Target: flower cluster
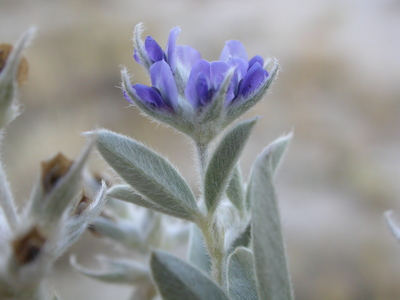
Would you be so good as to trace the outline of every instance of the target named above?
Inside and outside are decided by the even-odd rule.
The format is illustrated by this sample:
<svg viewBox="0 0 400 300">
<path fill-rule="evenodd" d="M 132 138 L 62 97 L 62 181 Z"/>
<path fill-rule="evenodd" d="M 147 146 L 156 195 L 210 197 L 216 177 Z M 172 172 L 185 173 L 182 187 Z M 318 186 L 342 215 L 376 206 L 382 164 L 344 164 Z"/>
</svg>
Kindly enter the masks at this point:
<svg viewBox="0 0 400 300">
<path fill-rule="evenodd" d="M 135 46 L 134 55 L 135 60 L 147 70 L 150 76 L 152 86 L 137 84 L 132 85 L 125 69 L 122 73 L 124 94 L 129 102 L 134 103 L 149 115 L 176 128 L 197 140 L 197 128 L 201 128 L 202 135 L 207 132 L 208 139 L 212 139 L 225 127 L 259 101 L 271 83 L 277 72 L 278 66 L 276 62 L 269 73 L 266 69 L 270 61 L 266 64 L 263 58 L 257 55 L 249 60 L 245 48 L 241 42 L 234 40 L 227 41 L 221 53 L 219 60 L 210 62 L 201 58 L 201 54 L 195 49 L 189 46 L 181 46 L 176 43 L 180 28 L 176 27 L 171 30 L 165 51 L 160 46 L 150 35 L 143 42 L 140 37 L 142 32 L 142 25 L 138 24 L 135 29 L 134 42 Z"/>
</svg>

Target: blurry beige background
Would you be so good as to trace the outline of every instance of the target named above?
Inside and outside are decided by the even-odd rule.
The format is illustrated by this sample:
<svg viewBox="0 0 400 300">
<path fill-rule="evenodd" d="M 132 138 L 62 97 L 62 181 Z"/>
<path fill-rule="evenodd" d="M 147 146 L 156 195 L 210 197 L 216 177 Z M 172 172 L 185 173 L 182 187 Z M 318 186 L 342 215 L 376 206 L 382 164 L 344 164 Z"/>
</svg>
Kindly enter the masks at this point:
<svg viewBox="0 0 400 300">
<path fill-rule="evenodd" d="M 26 55 L 30 63 L 30 77 L 21 95 L 25 112 L 9 127 L 3 153 L 14 189 L 22 203 L 27 198 L 41 161 L 59 150 L 74 158 L 85 141 L 80 132 L 99 127 L 106 127 L 141 140 L 169 157 L 195 187 L 196 180 L 191 171 L 193 165 L 190 147 L 185 138 L 148 121 L 127 105 L 118 88 L 120 65 L 126 65 L 135 76 L 135 82 L 147 83 L 144 72 L 132 59 L 132 31 L 137 22 L 144 22 L 148 29 L 146 33 L 165 45 L 170 28 L 177 25 L 182 27 L 179 44 L 188 44 L 200 50 L 207 60 L 217 59 L 226 39 L 240 39 L 250 55 L 277 56 L 282 66 L 282 71 L 269 96 L 247 115 L 262 115 L 241 161 L 246 175 L 249 171 L 249 165 L 266 145 L 281 134 L 294 130 L 295 137 L 277 180 L 292 278 L 298 300 L 329 299 L 400 299 L 400 248 L 385 225 L 382 213 L 390 208 L 400 211 L 400 54 L 400 2 L 396 0 L 335 0 L 271 1 L 151 0 L 80 0 L 63 1 L 35 0 L 0 0 L 0 41 L 13 42 L 32 24 L 38 27 L 37 36 Z M 55 268 L 53 283 L 64 299 L 125 299 L 130 288 L 97 283 L 71 271 L 67 252 Z M 102 242 L 87 234 L 70 250 L 89 266 L 95 253 L 104 253 Z M 91 168 L 101 170 L 106 165 L 94 154 Z"/>
</svg>

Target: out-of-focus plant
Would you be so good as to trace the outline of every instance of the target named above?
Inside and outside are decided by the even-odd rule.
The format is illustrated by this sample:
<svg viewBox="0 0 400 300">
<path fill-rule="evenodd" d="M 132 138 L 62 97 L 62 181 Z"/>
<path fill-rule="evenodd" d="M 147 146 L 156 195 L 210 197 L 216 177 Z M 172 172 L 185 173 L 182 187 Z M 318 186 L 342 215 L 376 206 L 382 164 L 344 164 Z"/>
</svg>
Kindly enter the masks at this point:
<svg viewBox="0 0 400 300">
<path fill-rule="evenodd" d="M 191 138 L 198 160 L 198 170 L 200 181 L 200 195 L 197 199 L 194 193 L 177 169 L 166 159 L 141 143 L 130 138 L 104 129 L 94 131 L 88 134 L 97 137 L 96 146 L 100 154 L 126 183 L 110 188 L 107 194 L 115 206 L 95 221 L 93 227 L 95 231 L 129 248 L 134 248 L 149 256 L 150 267 L 133 260 L 101 259 L 108 264 L 103 272 L 95 272 L 82 268 L 72 260 L 77 269 L 86 275 L 108 281 L 134 284 L 138 293 L 131 299 L 152 299 L 161 297 L 166 300 L 211 299 L 256 300 L 285 300 L 294 299 L 289 277 L 276 195 L 274 189 L 273 178 L 291 138 L 291 134 L 279 138 L 271 144 L 259 155 L 254 164 L 249 179 L 245 182 L 241 174 L 239 159 L 258 117 L 233 124 L 242 114 L 254 106 L 266 93 L 277 74 L 279 69 L 277 62 L 272 60 L 265 61 L 260 55 L 249 59 L 243 45 L 238 41 L 226 41 L 219 60 L 210 62 L 203 59 L 198 51 L 188 46 L 177 46 L 176 41 L 180 30 L 177 26 L 171 30 L 165 52 L 150 35 L 144 41 L 140 38 L 143 28 L 140 23 L 134 30 L 134 58 L 150 74 L 151 86 L 132 84 L 127 69 L 122 70 L 122 87 L 125 98 L 153 120 L 170 126 Z M 161 243 L 153 243 L 164 235 L 173 224 L 169 220 L 161 227 L 159 213 L 191 222 L 187 261 L 159 249 L 164 247 Z M 128 219 L 133 219 L 126 204 L 117 204 L 117 200 L 142 206 L 158 213 L 149 212 L 146 218 L 134 226 Z"/>
<path fill-rule="evenodd" d="M 20 300 L 25 299 L 57 299 L 57 296 L 52 296 L 46 288 L 46 277 L 49 273 L 53 264 L 71 244 L 75 242 L 87 227 L 101 211 L 106 198 L 106 185 L 102 184 L 93 198 L 89 198 L 83 191 L 83 172 L 85 163 L 95 141 L 95 136 L 88 141 L 78 158 L 73 162 L 60 153 L 49 159 L 42 162 L 40 174 L 29 199 L 24 208 L 18 209 L 4 171 L 3 163 L 0 161 L 0 299 Z M 27 78 L 28 65 L 26 59 L 22 57 L 22 53 L 31 40 L 34 34 L 34 28 L 24 34 L 14 47 L 8 44 L 0 44 L 0 138 L 4 137 L 4 129 L 19 113 L 20 104 L 18 98 L 19 87 Z"/>
</svg>

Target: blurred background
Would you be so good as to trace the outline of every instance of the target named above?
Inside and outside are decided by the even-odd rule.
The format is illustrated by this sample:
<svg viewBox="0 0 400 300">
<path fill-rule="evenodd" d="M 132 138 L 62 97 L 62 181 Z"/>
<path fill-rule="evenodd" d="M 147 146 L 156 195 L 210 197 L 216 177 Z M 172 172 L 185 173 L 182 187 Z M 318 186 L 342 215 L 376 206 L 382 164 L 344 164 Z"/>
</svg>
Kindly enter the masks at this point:
<svg viewBox="0 0 400 300">
<path fill-rule="evenodd" d="M 137 23 L 144 22 L 147 28 L 145 35 L 151 35 L 164 46 L 170 29 L 178 24 L 182 30 L 178 42 L 196 47 L 208 61 L 217 59 L 226 39 L 237 39 L 243 42 L 250 56 L 257 55 L 278 57 L 282 70 L 269 95 L 247 115 L 262 115 L 241 161 L 246 176 L 256 155 L 274 138 L 293 130 L 295 137 L 276 180 L 294 288 L 298 300 L 330 299 L 400 299 L 400 247 L 390 233 L 383 218 L 383 212 L 389 209 L 400 211 L 400 54 L 400 2 L 396 0 L 311 0 L 293 1 L 185 0 L 80 0 L 59 1 L 37 0 L 0 0 L 0 41 L 12 43 L 31 25 L 38 27 L 37 36 L 26 54 L 30 67 L 30 77 L 20 96 L 25 112 L 9 126 L 3 152 L 12 186 L 21 204 L 27 199 L 39 169 L 39 162 L 60 151 L 74 158 L 85 142 L 80 132 L 102 127 L 132 136 L 169 157 L 195 188 L 196 178 L 191 171 L 194 165 L 190 145 L 184 137 L 149 121 L 128 105 L 117 86 L 120 82 L 120 65 L 126 65 L 134 76 L 134 82 L 148 83 L 145 73 L 132 59 L 132 30 Z M 129 293 L 129 287 L 100 284 L 73 272 L 68 262 L 69 253 L 75 253 L 86 266 L 94 265 L 92 255 L 114 250 L 89 234 L 85 235 L 56 265 L 51 283 L 64 299 L 118 299 L 124 299 Z M 102 170 L 107 166 L 94 154 L 91 169 Z"/>
</svg>

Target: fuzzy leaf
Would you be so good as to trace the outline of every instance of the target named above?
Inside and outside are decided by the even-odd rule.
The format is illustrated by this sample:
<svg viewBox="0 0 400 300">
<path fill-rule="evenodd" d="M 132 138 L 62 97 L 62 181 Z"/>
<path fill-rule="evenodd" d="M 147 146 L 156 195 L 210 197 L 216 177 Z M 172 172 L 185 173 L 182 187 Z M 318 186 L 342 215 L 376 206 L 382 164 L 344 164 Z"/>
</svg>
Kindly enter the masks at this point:
<svg viewBox="0 0 400 300">
<path fill-rule="evenodd" d="M 173 216 L 178 218 L 185 219 L 190 221 L 194 221 L 193 216 L 186 213 L 182 214 L 181 211 L 175 210 L 171 210 L 167 208 L 154 203 L 143 197 L 135 192 L 135 191 L 131 186 L 127 185 L 118 185 L 110 188 L 107 195 L 112 198 L 116 199 L 135 204 L 136 205 L 151 209 L 158 212 Z"/>
<path fill-rule="evenodd" d="M 253 256 L 250 250 L 243 247 L 239 247 L 229 256 L 228 261 L 228 268 L 227 273 L 228 281 L 228 289 L 230 297 L 234 300 L 258 300 L 255 274 L 254 267 L 254 263 Z"/>
<path fill-rule="evenodd" d="M 235 250 L 236 248 L 241 246 L 245 247 L 249 247 L 251 240 L 251 224 L 249 221 L 249 223 L 246 227 L 235 239 L 230 247 L 231 251 Z"/>
<path fill-rule="evenodd" d="M 400 241 L 400 229 L 398 221 L 393 217 L 393 211 L 389 211 L 385 212 L 385 219 L 387 224 L 393 235 L 396 239 L 398 241 Z"/>
<path fill-rule="evenodd" d="M 242 176 L 239 164 L 237 164 L 234 169 L 231 179 L 226 192 L 228 197 L 228 198 L 231 202 L 238 210 L 241 214 L 243 212 L 244 204 L 245 201 L 244 196 L 244 190 Z"/>
<path fill-rule="evenodd" d="M 132 285 L 141 282 L 145 280 L 149 280 L 150 276 L 149 271 L 147 266 L 134 261 L 129 260 L 125 259 L 112 259 L 104 257 L 97 257 L 101 264 L 104 265 L 104 270 L 98 271 L 88 269 L 83 267 L 77 263 L 75 256 L 71 256 L 70 261 L 71 265 L 79 272 L 84 275 L 94 279 L 109 283 L 128 284 Z"/>
<path fill-rule="evenodd" d="M 209 275 L 211 271 L 211 259 L 207 251 L 205 246 L 204 241 L 201 230 L 195 224 L 191 224 L 191 227 L 189 245 L 188 258 L 191 263 Z"/>
<path fill-rule="evenodd" d="M 241 153 L 252 130 L 258 118 L 253 118 L 253 119 L 242 122 L 238 124 L 225 134 L 218 146 L 214 152 L 211 158 L 205 174 L 205 202 L 209 212 L 213 213 L 225 192 L 230 180 L 233 169 L 237 163 Z"/>
<path fill-rule="evenodd" d="M 293 295 L 289 277 L 281 228 L 281 224 L 277 201 L 272 179 L 273 173 L 274 159 L 277 155 L 274 151 L 280 148 L 273 144 L 263 151 L 257 159 L 254 165 L 248 189 L 251 202 L 252 224 L 252 238 L 253 250 L 257 280 L 258 295 L 260 299 L 277 300 L 288 300 L 293 299 Z"/>
<path fill-rule="evenodd" d="M 289 134 L 284 136 L 280 137 L 271 143 L 264 151 L 265 152 L 270 152 L 270 160 L 271 174 L 274 176 L 281 162 L 282 161 L 287 148 L 294 134 L 290 133 Z M 250 207 L 250 189 L 247 189 L 246 200 L 246 205 L 249 210 Z M 250 177 L 250 183 L 252 179 L 251 180 L 253 170 Z"/>
<path fill-rule="evenodd" d="M 151 267 L 154 279 L 158 287 L 160 293 L 165 300 L 229 300 L 229 298 L 221 288 L 202 272 L 196 268 L 172 255 L 160 251 L 152 252 L 151 261 Z"/>
<path fill-rule="evenodd" d="M 179 172 L 165 159 L 158 154 L 136 141 L 124 136 L 105 130 L 99 130 L 95 132 L 98 136 L 97 147 L 101 155 L 126 182 L 134 188 L 138 193 L 152 202 L 170 211 L 175 211 L 186 219 L 191 220 L 196 219 L 199 213 L 195 198 L 190 188 Z"/>
</svg>

